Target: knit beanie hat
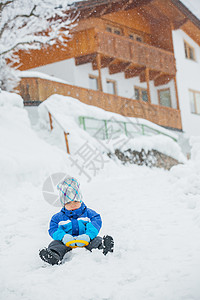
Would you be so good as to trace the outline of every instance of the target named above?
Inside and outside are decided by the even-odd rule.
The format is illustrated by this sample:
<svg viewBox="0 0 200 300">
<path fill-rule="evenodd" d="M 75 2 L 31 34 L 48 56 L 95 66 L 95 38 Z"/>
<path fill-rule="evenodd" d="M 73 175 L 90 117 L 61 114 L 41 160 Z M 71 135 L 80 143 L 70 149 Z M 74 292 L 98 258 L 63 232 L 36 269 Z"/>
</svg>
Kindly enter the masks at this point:
<svg viewBox="0 0 200 300">
<path fill-rule="evenodd" d="M 58 191 L 59 189 L 60 200 L 63 205 L 63 206 L 67 203 L 71 202 L 72 201 L 77 201 L 82 203 L 82 194 L 79 188 L 80 185 L 76 179 L 70 176 L 68 176 L 64 178 L 64 180 L 57 185 Z"/>
</svg>

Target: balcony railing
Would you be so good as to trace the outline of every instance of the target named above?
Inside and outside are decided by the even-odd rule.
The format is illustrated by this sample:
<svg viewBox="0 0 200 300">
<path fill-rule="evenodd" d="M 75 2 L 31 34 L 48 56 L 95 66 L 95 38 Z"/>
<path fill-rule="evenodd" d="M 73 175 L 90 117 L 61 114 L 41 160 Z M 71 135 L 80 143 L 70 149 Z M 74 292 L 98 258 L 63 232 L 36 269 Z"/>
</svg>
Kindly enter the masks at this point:
<svg viewBox="0 0 200 300">
<path fill-rule="evenodd" d="M 117 59 L 122 62 L 129 63 L 131 68 L 138 67 L 144 67 L 148 68 L 153 71 L 156 71 L 173 76 L 174 76 L 176 72 L 175 59 L 173 53 L 153 46 L 142 43 L 143 42 L 134 41 L 127 37 L 123 36 L 119 36 L 108 32 L 104 32 L 98 31 L 94 29 L 90 29 L 75 33 L 73 39 L 69 43 L 69 48 L 73 49 L 72 54 L 73 52 L 75 58 L 82 57 L 81 63 L 91 62 L 91 58 L 92 57 L 88 56 L 96 53 L 101 53 L 102 57 L 106 57 L 114 59 Z M 84 62 L 84 55 L 87 58 Z"/>
<path fill-rule="evenodd" d="M 132 63 L 136 65 L 136 66 L 140 66 L 148 68 L 155 71 L 159 71 L 171 75 L 175 75 L 176 71 L 175 63 L 175 59 L 173 53 L 164 50 L 139 42 L 131 40 L 127 37 L 119 36 L 105 32 L 98 32 L 97 34 L 98 48 L 98 52 L 102 53 L 103 55 L 108 56 Z"/>
<path fill-rule="evenodd" d="M 108 111 L 114 112 L 128 117 L 134 117 L 146 119 L 159 125 L 167 127 L 174 128 L 180 130 L 182 129 L 180 112 L 179 110 L 157 105 L 152 104 L 141 101 L 126 98 L 115 95 L 105 93 L 75 86 L 61 83 L 39 78 L 23 78 L 20 83 L 19 88 L 20 93 L 25 103 L 34 105 L 35 101 L 43 101 L 47 99 L 50 95 L 55 94 L 59 94 L 72 97 L 78 99 L 82 102 L 87 104 L 96 106 Z"/>
</svg>

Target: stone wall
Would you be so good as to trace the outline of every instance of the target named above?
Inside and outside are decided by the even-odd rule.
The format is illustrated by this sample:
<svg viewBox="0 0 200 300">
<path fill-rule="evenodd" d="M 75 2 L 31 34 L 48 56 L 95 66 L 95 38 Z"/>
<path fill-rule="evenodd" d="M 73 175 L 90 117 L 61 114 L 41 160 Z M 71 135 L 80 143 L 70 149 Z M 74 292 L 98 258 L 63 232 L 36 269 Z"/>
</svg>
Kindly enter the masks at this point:
<svg viewBox="0 0 200 300">
<path fill-rule="evenodd" d="M 149 167 L 154 167 L 163 168 L 167 170 L 169 170 L 174 166 L 180 163 L 175 159 L 160 152 L 156 150 L 150 150 L 146 152 L 143 148 L 141 151 L 138 151 L 129 149 L 122 152 L 121 150 L 117 149 L 116 149 L 114 154 L 108 153 L 109 158 L 110 157 L 114 157 L 112 156 L 114 155 L 120 160 L 121 160 L 123 164 L 130 163 L 130 164 L 145 165 Z"/>
</svg>

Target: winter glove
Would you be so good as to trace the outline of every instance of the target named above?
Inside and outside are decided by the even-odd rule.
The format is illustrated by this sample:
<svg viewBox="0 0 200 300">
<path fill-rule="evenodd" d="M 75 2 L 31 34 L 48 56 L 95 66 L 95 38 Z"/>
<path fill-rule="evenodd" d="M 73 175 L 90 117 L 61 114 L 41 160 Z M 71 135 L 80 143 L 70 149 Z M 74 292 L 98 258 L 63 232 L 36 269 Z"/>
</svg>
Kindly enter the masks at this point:
<svg viewBox="0 0 200 300">
<path fill-rule="evenodd" d="M 67 243 L 74 240 L 74 237 L 73 236 L 69 234 L 65 234 L 62 240 L 62 241 L 66 246 L 66 242 Z M 70 244 L 70 246 L 74 246 L 76 244 Z"/>
<path fill-rule="evenodd" d="M 75 237 L 75 240 L 81 240 L 85 241 L 89 243 L 90 241 L 90 237 L 86 234 L 81 234 L 83 235 L 79 235 Z M 85 244 L 81 243 L 77 243 L 75 244 L 79 247 L 85 246 Z"/>
</svg>

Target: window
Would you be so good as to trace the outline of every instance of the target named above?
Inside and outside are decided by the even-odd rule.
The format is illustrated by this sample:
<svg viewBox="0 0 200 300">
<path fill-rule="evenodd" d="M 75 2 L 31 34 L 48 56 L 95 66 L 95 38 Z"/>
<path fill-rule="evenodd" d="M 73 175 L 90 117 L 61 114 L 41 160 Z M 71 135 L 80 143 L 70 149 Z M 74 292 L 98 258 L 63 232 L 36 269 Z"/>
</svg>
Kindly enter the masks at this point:
<svg viewBox="0 0 200 300">
<path fill-rule="evenodd" d="M 93 75 L 89 75 L 89 88 L 95 90 L 99 90 L 99 81 L 98 77 Z"/>
<path fill-rule="evenodd" d="M 135 35 L 135 40 L 141 42 L 143 41 L 141 36 Z"/>
<path fill-rule="evenodd" d="M 112 33 L 119 35 L 122 35 L 122 29 L 120 28 L 109 25 L 106 26 L 106 31 Z"/>
<path fill-rule="evenodd" d="M 200 92 L 195 91 L 191 90 L 189 90 L 190 100 L 190 105 L 192 114 L 193 113 L 200 114 Z"/>
<path fill-rule="evenodd" d="M 133 33 L 129 33 L 129 38 L 136 41 L 143 42 L 143 37 L 137 34 Z"/>
<path fill-rule="evenodd" d="M 135 94 L 135 99 L 137 100 L 141 100 L 147 102 L 148 102 L 148 99 L 147 90 L 143 88 L 137 87 L 134 88 Z"/>
<path fill-rule="evenodd" d="M 107 92 L 107 93 L 115 95 L 117 95 L 117 92 L 116 81 L 108 79 L 106 80 Z"/>
<path fill-rule="evenodd" d="M 185 55 L 186 58 L 190 59 L 195 61 L 196 60 L 195 57 L 195 51 L 193 47 L 189 45 L 186 41 L 184 41 Z"/>
<path fill-rule="evenodd" d="M 171 107 L 171 100 L 170 89 L 164 89 L 162 90 L 158 90 L 158 92 L 159 102 L 161 106 L 170 107 Z"/>
</svg>

